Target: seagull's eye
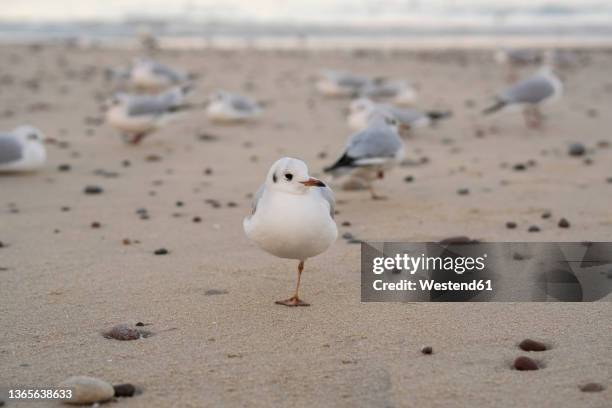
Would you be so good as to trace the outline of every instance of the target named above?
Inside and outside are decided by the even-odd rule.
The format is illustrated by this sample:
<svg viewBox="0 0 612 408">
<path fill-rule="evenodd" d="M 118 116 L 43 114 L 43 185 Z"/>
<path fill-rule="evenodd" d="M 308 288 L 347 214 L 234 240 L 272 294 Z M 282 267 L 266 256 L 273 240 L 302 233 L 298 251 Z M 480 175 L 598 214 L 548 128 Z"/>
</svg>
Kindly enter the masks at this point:
<svg viewBox="0 0 612 408">
<path fill-rule="evenodd" d="M 286 173 L 284 176 L 287 181 L 291 181 L 293 179 L 293 175 L 290 173 Z"/>
</svg>

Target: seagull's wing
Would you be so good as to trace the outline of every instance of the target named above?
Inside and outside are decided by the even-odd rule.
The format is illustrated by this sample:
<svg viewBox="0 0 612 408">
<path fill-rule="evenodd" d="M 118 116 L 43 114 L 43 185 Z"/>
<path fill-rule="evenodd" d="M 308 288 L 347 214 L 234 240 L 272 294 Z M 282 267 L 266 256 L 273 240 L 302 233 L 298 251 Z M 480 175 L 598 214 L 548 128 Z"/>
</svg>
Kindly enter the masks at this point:
<svg viewBox="0 0 612 408">
<path fill-rule="evenodd" d="M 323 187 L 320 187 L 316 189 L 319 191 L 323 199 L 327 201 L 330 207 L 330 214 L 331 218 L 334 218 L 335 208 L 335 199 L 333 191 L 327 186 Z"/>
<path fill-rule="evenodd" d="M 418 110 L 414 109 L 402 109 L 391 107 L 388 111 L 400 122 L 406 124 L 411 124 L 416 121 L 424 117 L 425 115 L 424 113 Z"/>
<path fill-rule="evenodd" d="M 127 102 L 127 112 L 129 116 L 154 115 L 160 115 L 167 112 L 170 106 L 164 99 L 150 96 L 139 96 L 130 98 Z"/>
<path fill-rule="evenodd" d="M 184 75 L 166 66 L 159 63 L 152 63 L 152 70 L 156 75 L 160 75 L 165 77 L 171 80 L 172 82 L 177 83 L 185 80 Z"/>
<path fill-rule="evenodd" d="M 256 110 L 257 106 L 254 102 L 247 98 L 239 95 L 232 95 L 230 99 L 231 106 L 238 111 L 245 112 L 251 112 Z"/>
<path fill-rule="evenodd" d="M 555 92 L 554 86 L 549 79 L 541 75 L 536 75 L 519 82 L 518 82 L 503 92 L 500 96 L 501 101 L 508 103 L 538 103 L 552 96 Z"/>
<path fill-rule="evenodd" d="M 7 134 L 0 134 L 0 165 L 10 163 L 18 160 L 23 157 L 23 150 L 21 145 L 17 139 L 13 135 Z"/>
<path fill-rule="evenodd" d="M 261 198 L 262 198 L 265 191 L 265 184 L 262 184 L 254 195 L 251 207 L 251 214 L 254 215 L 257 209 L 258 204 Z"/>
</svg>

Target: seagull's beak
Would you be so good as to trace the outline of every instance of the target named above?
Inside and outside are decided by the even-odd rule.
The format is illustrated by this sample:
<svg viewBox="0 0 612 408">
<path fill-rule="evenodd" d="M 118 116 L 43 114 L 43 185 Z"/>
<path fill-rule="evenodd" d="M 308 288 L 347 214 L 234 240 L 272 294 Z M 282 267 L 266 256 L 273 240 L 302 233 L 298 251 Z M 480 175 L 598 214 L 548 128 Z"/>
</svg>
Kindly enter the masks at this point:
<svg viewBox="0 0 612 408">
<path fill-rule="evenodd" d="M 315 178 L 309 178 L 308 180 L 300 182 L 302 184 L 305 186 L 310 187 L 314 187 L 312 186 L 319 187 L 323 187 L 327 186 L 321 181 Z"/>
</svg>

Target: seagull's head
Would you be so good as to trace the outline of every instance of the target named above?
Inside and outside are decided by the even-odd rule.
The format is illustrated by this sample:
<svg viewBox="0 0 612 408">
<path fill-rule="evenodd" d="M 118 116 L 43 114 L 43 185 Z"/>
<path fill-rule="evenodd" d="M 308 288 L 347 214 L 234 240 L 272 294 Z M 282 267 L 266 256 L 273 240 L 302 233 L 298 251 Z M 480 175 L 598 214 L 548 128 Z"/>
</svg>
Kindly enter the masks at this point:
<svg viewBox="0 0 612 408">
<path fill-rule="evenodd" d="M 21 140 L 25 143 L 35 143 L 39 144 L 43 143 L 44 137 L 43 133 L 38 129 L 32 126 L 28 125 L 20 126 L 13 130 L 13 133 Z"/>
<path fill-rule="evenodd" d="M 308 169 L 305 163 L 299 159 L 284 157 L 273 164 L 268 173 L 266 180 L 266 187 L 272 191 L 276 191 L 294 194 L 304 194 L 312 187 L 326 187 L 323 182 L 315 178 L 310 177 L 308 173 Z"/>
<path fill-rule="evenodd" d="M 373 101 L 367 98 L 359 98 L 351 102 L 349 108 L 350 113 L 355 114 L 362 113 L 369 114 L 373 110 L 375 106 Z"/>
<path fill-rule="evenodd" d="M 396 118 L 389 114 L 377 111 L 373 111 L 368 117 L 368 126 L 386 126 L 392 129 L 396 132 L 399 132 L 401 126 L 399 122 Z"/>
</svg>

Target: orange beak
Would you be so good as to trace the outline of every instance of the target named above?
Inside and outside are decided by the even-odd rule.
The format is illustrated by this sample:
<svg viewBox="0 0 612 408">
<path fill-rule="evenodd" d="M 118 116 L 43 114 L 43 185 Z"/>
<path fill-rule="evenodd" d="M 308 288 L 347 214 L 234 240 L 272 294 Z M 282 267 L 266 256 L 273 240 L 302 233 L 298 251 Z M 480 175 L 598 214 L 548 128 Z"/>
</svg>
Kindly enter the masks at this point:
<svg viewBox="0 0 612 408">
<path fill-rule="evenodd" d="M 306 181 L 300 182 L 302 184 L 308 187 L 323 187 L 327 186 L 321 181 L 315 178 L 310 178 Z"/>
</svg>

